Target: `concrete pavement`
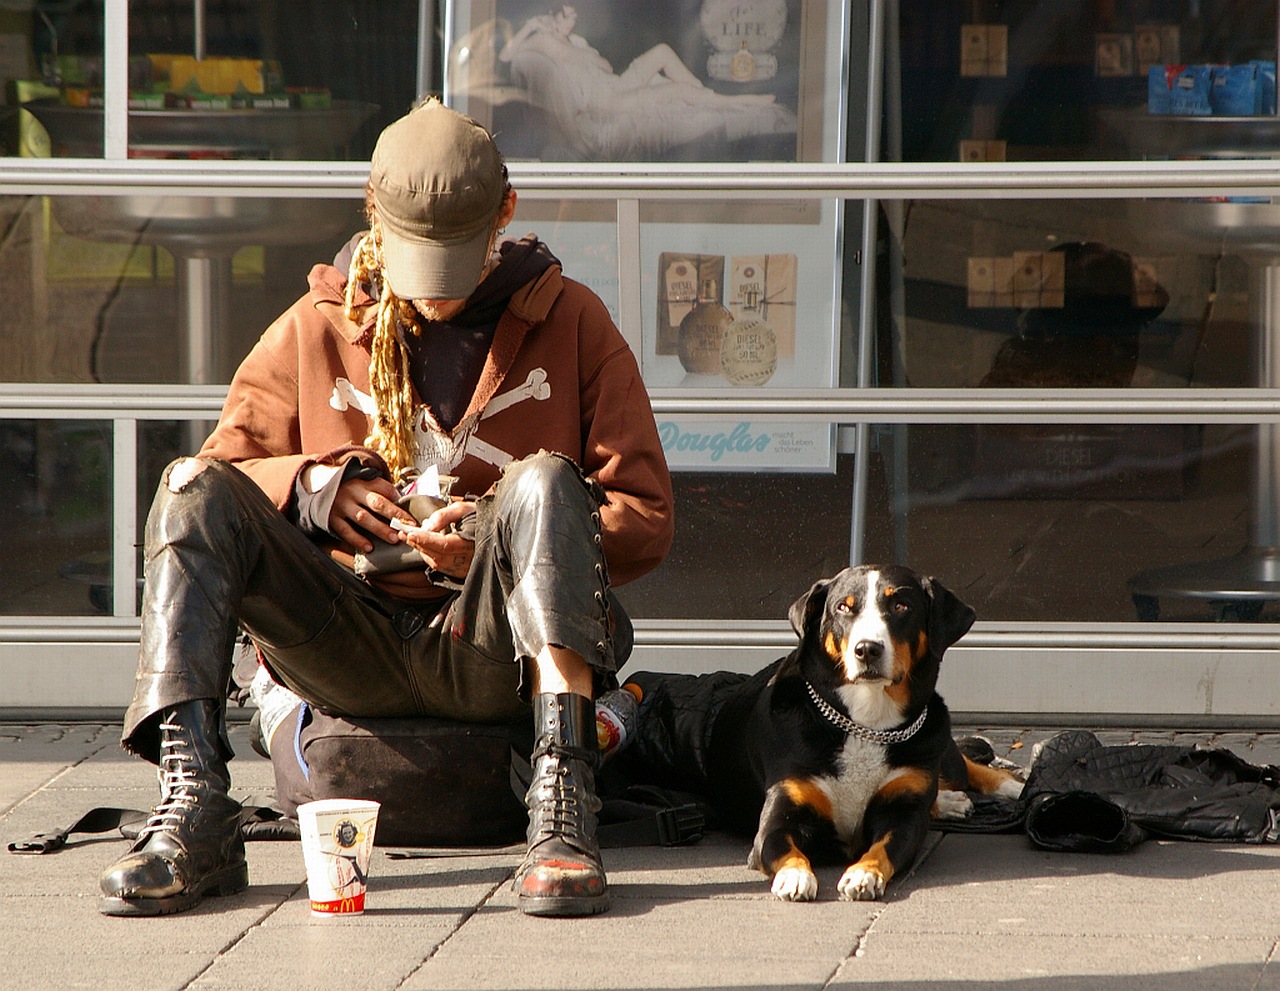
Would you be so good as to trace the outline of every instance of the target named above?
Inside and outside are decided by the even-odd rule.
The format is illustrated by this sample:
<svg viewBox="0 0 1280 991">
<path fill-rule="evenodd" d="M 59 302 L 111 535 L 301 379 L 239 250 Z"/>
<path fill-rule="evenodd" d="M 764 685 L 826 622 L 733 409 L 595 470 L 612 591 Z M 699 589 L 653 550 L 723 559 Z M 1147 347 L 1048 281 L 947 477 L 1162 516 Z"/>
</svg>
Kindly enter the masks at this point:
<svg viewBox="0 0 1280 991">
<path fill-rule="evenodd" d="M 299 846 L 291 842 L 249 843 L 251 886 L 241 895 L 209 900 L 190 912 L 159 919 L 110 919 L 97 913 L 97 874 L 126 848 L 124 839 L 76 837 L 59 853 L 0 857 L 0 989 L 191 989 L 197 991 L 496 989 L 809 989 L 855 987 L 972 991 L 984 988 L 1110 991 L 1280 991 L 1280 848 L 1149 841 L 1122 855 L 1044 853 L 1019 835 L 933 834 L 913 872 L 895 881 L 880 903 L 845 903 L 835 897 L 838 869 L 823 871 L 818 902 L 788 905 L 773 899 L 763 876 L 744 868 L 747 842 L 715 833 L 683 849 L 640 848 L 605 851 L 614 904 L 609 914 L 581 921 L 523 917 L 508 887 L 519 851 L 466 852 L 404 859 L 376 850 L 367 912 L 357 919 L 311 919 Z M 118 725 L 0 725 L 0 837 L 4 843 L 71 822 L 94 805 L 148 808 L 156 794 L 149 766 L 125 756 L 116 743 Z M 1227 747 L 1253 763 L 1280 763 L 1280 733 L 1182 733 L 1100 731 L 1104 743 L 1175 741 Z M 271 790 L 271 765 L 252 753 L 240 725 L 232 733 L 239 757 L 232 765 L 238 798 Z M 1000 755 L 1026 766 L 1035 743 L 1057 730 L 980 727 Z"/>
</svg>

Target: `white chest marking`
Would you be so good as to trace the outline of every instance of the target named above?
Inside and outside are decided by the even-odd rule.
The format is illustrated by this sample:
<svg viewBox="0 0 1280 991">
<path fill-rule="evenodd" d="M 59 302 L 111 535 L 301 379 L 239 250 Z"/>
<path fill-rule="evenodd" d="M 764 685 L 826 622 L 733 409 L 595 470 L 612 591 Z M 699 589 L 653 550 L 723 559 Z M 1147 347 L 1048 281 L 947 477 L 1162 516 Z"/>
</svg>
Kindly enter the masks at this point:
<svg viewBox="0 0 1280 991">
<path fill-rule="evenodd" d="M 888 781 L 902 772 L 891 768 L 884 761 L 884 749 L 882 745 L 850 736 L 845 742 L 838 760 L 838 775 L 817 778 L 816 783 L 831 802 L 833 819 L 838 837 L 846 844 L 859 839 L 867 807 L 875 793 Z"/>
</svg>

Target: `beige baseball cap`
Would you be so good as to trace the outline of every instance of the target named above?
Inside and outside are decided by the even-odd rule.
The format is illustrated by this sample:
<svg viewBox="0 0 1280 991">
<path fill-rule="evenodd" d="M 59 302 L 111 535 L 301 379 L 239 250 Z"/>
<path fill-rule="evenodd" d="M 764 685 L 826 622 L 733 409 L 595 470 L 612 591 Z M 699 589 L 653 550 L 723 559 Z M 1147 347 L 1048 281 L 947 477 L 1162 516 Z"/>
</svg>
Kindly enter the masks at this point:
<svg viewBox="0 0 1280 991">
<path fill-rule="evenodd" d="M 466 299 L 480 282 L 494 222 L 503 201 L 506 181 L 502 157 L 488 132 L 478 122 L 431 99 L 387 127 L 380 135 L 372 155 L 370 181 L 381 228 L 385 278 L 393 293 L 403 299 Z"/>
</svg>

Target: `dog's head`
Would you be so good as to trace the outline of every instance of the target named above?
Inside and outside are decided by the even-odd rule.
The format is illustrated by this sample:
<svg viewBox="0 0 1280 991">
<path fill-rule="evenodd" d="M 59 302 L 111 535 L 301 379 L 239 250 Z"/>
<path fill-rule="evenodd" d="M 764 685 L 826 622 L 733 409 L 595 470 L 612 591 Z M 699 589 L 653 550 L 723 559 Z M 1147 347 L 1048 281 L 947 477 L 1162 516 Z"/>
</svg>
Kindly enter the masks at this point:
<svg viewBox="0 0 1280 991">
<path fill-rule="evenodd" d="M 889 727 L 918 712 L 933 693 L 943 652 L 970 629 L 977 614 L 935 579 L 901 566 L 864 565 L 846 569 L 831 578 L 818 581 L 790 607 L 790 622 L 802 640 L 799 656 L 805 678 L 843 698 L 854 720 L 873 727 Z"/>
</svg>

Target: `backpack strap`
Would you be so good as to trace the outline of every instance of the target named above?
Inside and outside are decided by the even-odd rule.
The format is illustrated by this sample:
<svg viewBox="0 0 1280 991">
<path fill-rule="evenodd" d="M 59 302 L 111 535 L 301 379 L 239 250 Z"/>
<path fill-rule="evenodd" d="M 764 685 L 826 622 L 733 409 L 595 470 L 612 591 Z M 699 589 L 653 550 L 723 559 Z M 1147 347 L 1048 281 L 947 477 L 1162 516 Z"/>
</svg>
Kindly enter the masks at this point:
<svg viewBox="0 0 1280 991">
<path fill-rule="evenodd" d="M 694 842 L 702 838 L 707 826 L 707 815 L 704 805 L 683 793 L 646 785 L 630 785 L 615 794 L 601 794 L 601 807 L 596 837 L 600 848 L 617 848 L 639 846 L 673 846 Z M 526 757 L 512 747 L 510 777 L 512 789 L 523 804 L 532 777 L 532 768 Z"/>
<path fill-rule="evenodd" d="M 10 853 L 36 855 L 51 853 L 64 847 L 72 835 L 79 833 L 100 834 L 116 830 L 126 839 L 134 840 L 152 813 L 143 810 L 111 807 L 98 807 L 90 810 L 69 826 L 55 829 L 9 843 L 7 848 Z M 238 819 L 245 840 L 300 840 L 300 830 L 296 821 L 288 818 L 261 796 L 251 796 L 242 806 Z"/>
<path fill-rule="evenodd" d="M 15 841 L 8 844 L 9 853 L 39 855 L 53 852 L 63 847 L 71 835 L 77 833 L 103 833 L 133 825 L 137 828 L 148 818 L 149 812 L 141 810 L 109 807 L 99 807 L 90 810 L 69 826 L 37 834 L 26 839 Z"/>
</svg>

